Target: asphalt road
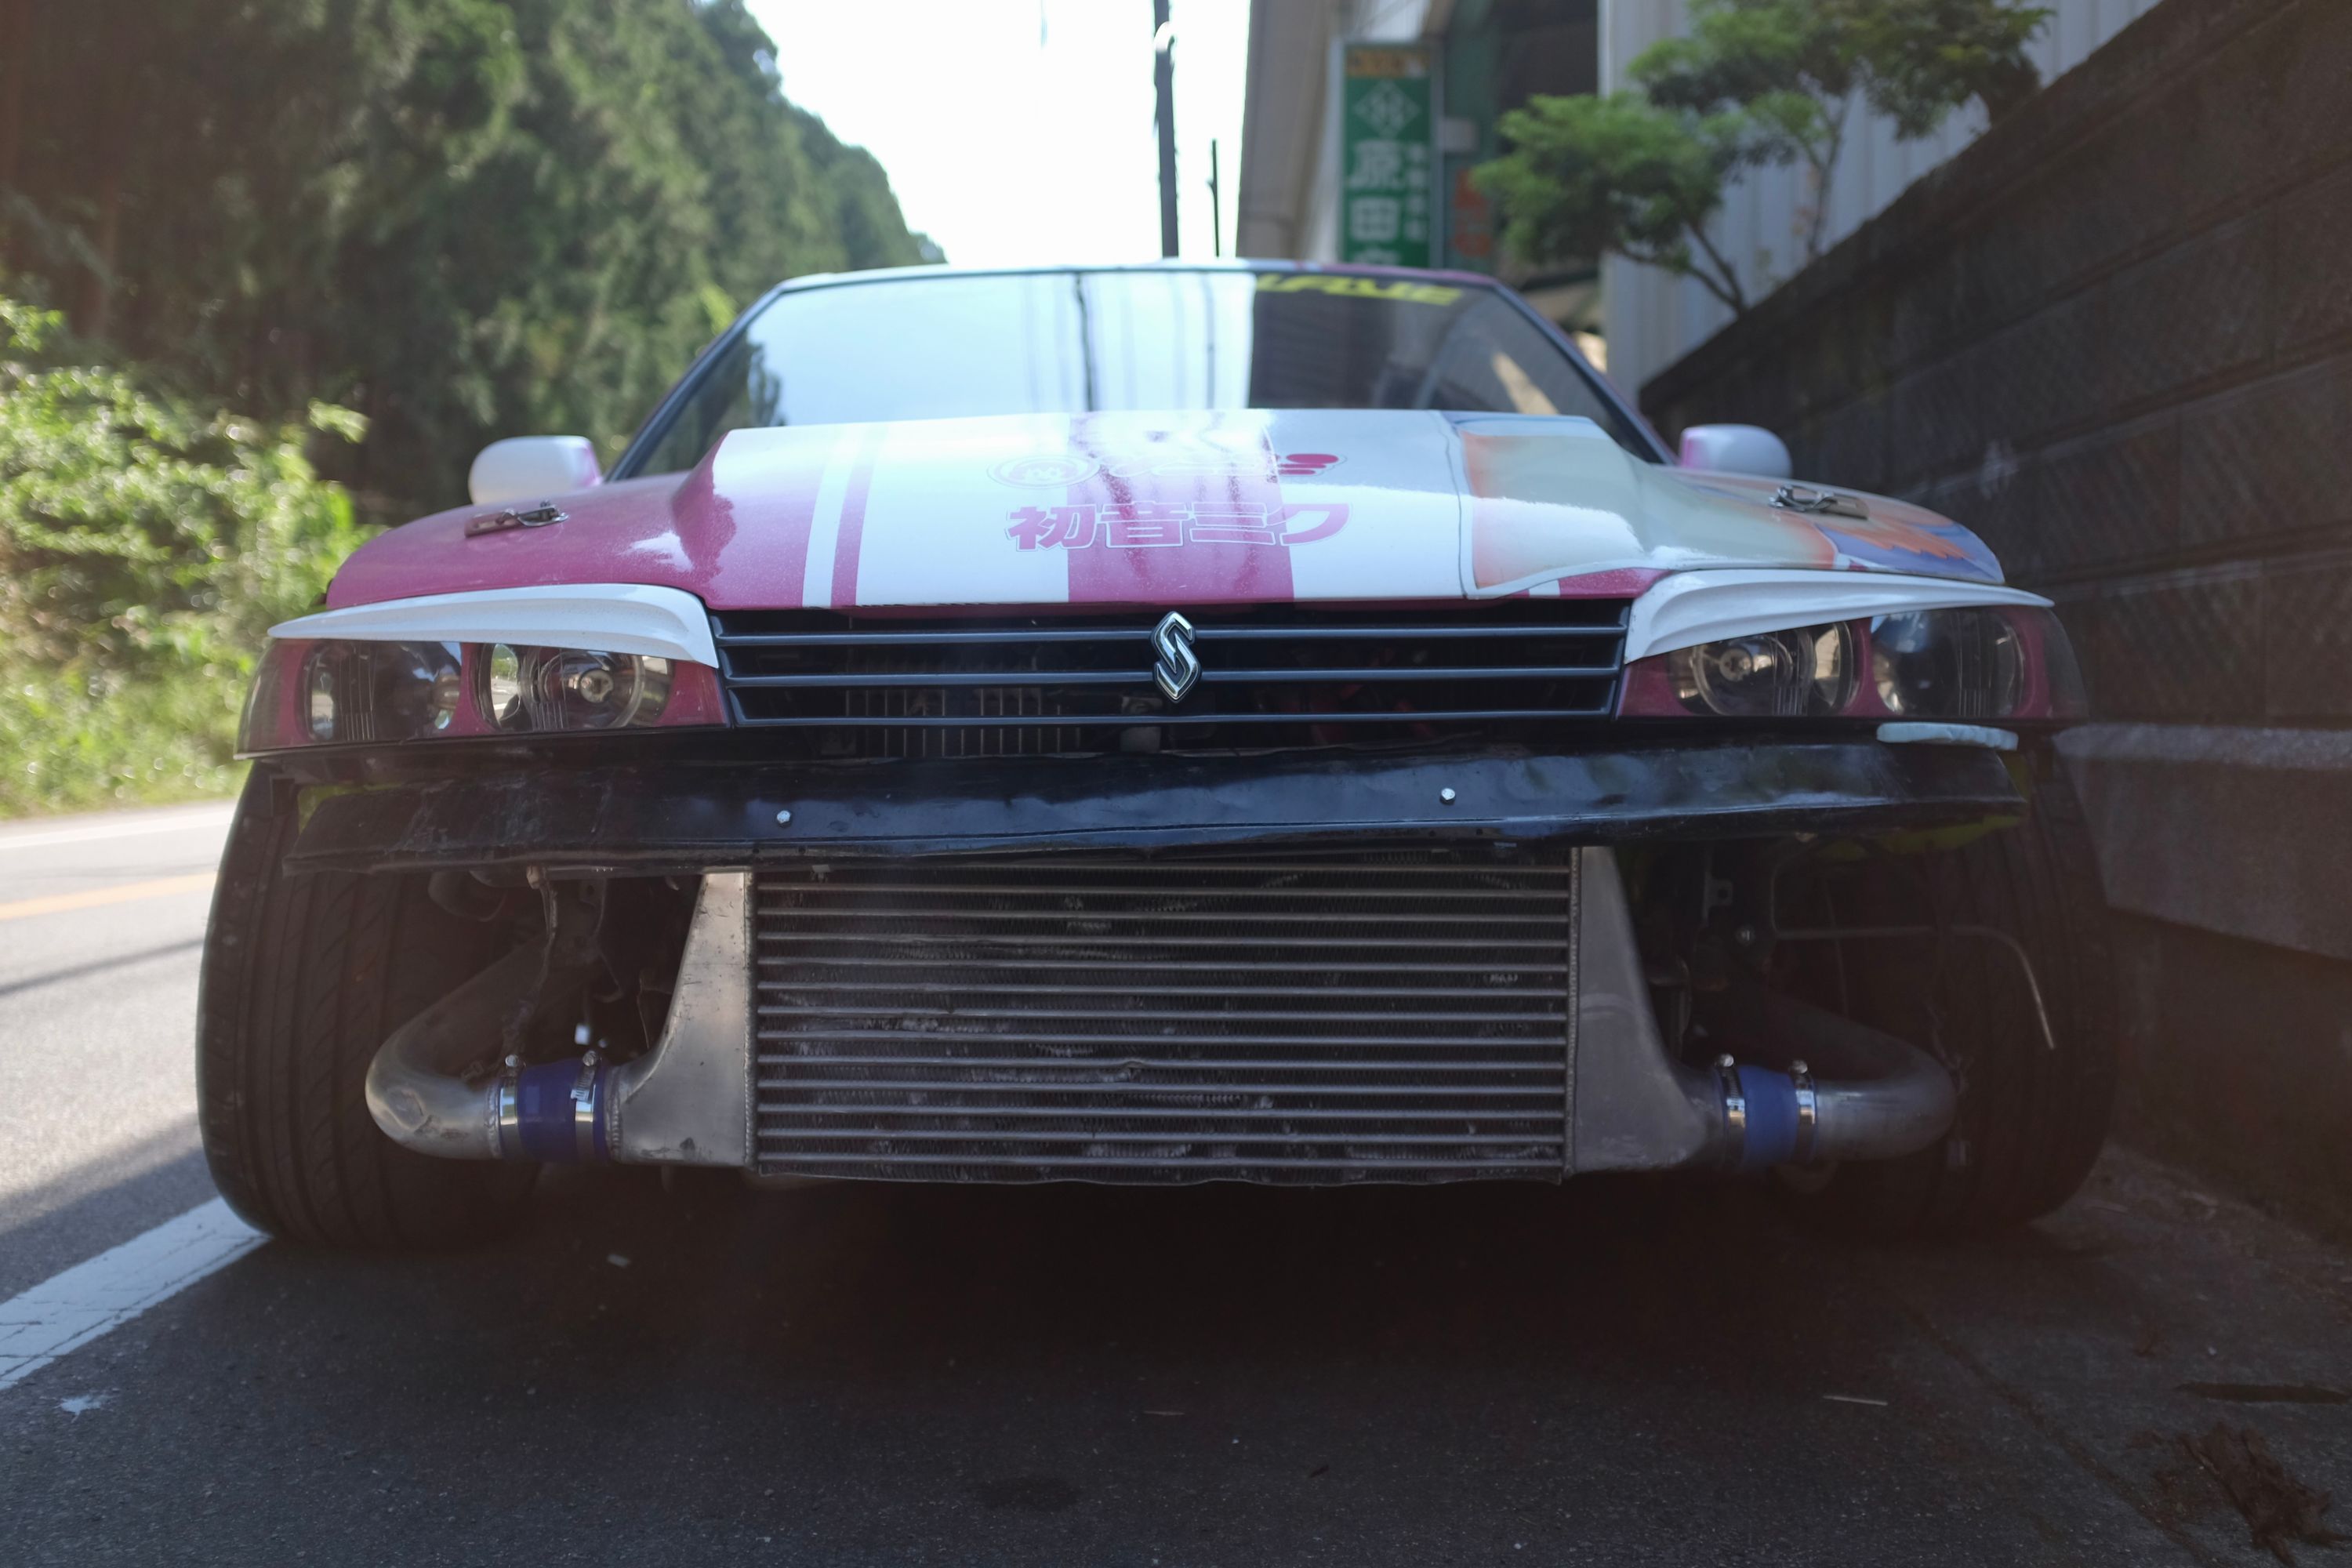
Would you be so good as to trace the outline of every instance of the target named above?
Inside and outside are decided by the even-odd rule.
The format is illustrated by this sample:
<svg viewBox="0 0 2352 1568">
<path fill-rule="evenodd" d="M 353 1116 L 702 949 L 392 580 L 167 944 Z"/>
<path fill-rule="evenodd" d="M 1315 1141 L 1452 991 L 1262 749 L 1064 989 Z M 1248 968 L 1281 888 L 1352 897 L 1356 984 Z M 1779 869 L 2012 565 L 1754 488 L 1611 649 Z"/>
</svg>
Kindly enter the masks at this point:
<svg viewBox="0 0 2352 1568">
<path fill-rule="evenodd" d="M 2272 1478 L 2218 1443 L 2219 1468 L 2257 1507 L 2291 1508 L 2282 1479 L 2352 1495 L 2352 1259 L 2120 1152 L 2061 1215 L 2013 1237 L 1935 1248 L 1850 1249 L 1790 1230 L 1762 1191 L 1666 1182 L 1351 1193 L 833 1188 L 763 1195 L 668 1192 L 646 1172 L 570 1173 L 543 1184 L 529 1226 L 502 1250 L 396 1259 L 256 1249 L 0 1393 L 0 1563 L 675 1562 L 1085 1564 L 2269 1563 L 2222 1485 L 2181 1440 L 2252 1431 L 2279 1466 Z M 189 1056 L 196 951 L 222 812 L 0 829 L 0 1293 L 7 1300 L 210 1198 L 195 1146 Z"/>
<path fill-rule="evenodd" d="M 192 1054 L 196 978 L 210 889 L 229 819 L 229 807 L 220 805 L 0 826 L 0 1300 L 214 1195 L 197 1150 Z"/>
</svg>

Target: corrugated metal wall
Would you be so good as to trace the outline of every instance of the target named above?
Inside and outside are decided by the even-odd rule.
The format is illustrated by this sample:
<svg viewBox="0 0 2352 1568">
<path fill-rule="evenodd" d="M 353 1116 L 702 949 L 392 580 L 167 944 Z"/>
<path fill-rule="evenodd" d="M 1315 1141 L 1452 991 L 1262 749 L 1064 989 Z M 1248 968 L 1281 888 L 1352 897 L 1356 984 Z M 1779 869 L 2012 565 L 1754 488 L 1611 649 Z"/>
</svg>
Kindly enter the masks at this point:
<svg viewBox="0 0 2352 1568">
<path fill-rule="evenodd" d="M 1696 283 L 1612 257 L 1603 260 L 1603 307 L 1610 376 L 1634 395 L 1650 377 L 1720 329 L 1728 310 Z M 1972 142 L 1984 127 L 1983 111 L 1972 104 L 1953 115 L 1936 135 L 1913 142 L 1899 142 L 1886 121 L 1860 111 L 1828 196 L 1831 210 L 1825 244 L 1833 244 L 1889 205 L 1910 184 Z M 1816 202 L 1810 174 L 1770 169 L 1751 176 L 1730 191 L 1714 231 L 1725 254 L 1736 261 L 1750 300 L 1759 299 L 1803 267 L 1805 229 Z M 2158 0 L 2042 0 L 2054 13 L 2034 43 L 2033 55 L 2045 81 L 2077 65 L 2102 43 L 2156 5 Z M 1601 81 L 1604 91 L 1625 86 L 1628 64 L 1648 46 L 1685 28 L 1688 0 L 1601 0 Z"/>
</svg>

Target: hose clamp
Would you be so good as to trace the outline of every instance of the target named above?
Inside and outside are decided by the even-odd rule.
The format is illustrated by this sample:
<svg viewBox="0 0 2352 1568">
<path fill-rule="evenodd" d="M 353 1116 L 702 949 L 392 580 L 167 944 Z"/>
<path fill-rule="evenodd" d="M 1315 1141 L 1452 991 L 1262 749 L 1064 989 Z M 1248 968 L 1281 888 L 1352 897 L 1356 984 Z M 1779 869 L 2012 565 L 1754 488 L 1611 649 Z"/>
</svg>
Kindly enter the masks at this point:
<svg viewBox="0 0 2352 1568">
<path fill-rule="evenodd" d="M 597 1152 L 597 1081 L 599 1074 L 599 1059 L 596 1052 L 591 1048 L 580 1059 L 579 1073 L 569 1093 L 572 1107 L 572 1125 L 576 1157 L 583 1163 L 594 1163 Z"/>
<path fill-rule="evenodd" d="M 505 1058 L 496 1083 L 493 1099 L 495 1121 L 494 1135 L 499 1157 L 506 1159 L 524 1158 L 520 1129 L 520 1084 L 521 1059 L 519 1055 L 509 1055 Z"/>
<path fill-rule="evenodd" d="M 1726 1145 L 1724 1165 L 1737 1170 L 1744 1160 L 1747 1141 L 1748 1106 L 1735 1058 L 1727 1053 L 1718 1057 L 1715 1065 L 1723 1105 L 1723 1121 Z"/>
<path fill-rule="evenodd" d="M 1806 1062 L 1799 1058 L 1791 1063 L 1788 1073 L 1794 1093 L 1797 1119 L 1796 1138 L 1790 1163 L 1800 1165 L 1811 1163 L 1817 1133 L 1818 1104 L 1815 1087 Z"/>
</svg>

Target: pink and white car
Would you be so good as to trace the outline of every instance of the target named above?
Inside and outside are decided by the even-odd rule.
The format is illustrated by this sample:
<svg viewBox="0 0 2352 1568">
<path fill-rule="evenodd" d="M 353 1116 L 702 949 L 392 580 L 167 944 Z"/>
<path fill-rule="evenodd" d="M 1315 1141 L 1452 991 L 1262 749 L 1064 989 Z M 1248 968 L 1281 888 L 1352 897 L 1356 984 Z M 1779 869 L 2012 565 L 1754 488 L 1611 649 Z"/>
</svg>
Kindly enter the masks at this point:
<svg viewBox="0 0 2352 1568">
<path fill-rule="evenodd" d="M 256 1224 L 319 1244 L 431 1244 L 478 1235 L 512 1215 L 540 1163 L 604 1161 L 733 1170 L 756 1180 L 1423 1182 L 1684 1169 L 1765 1173 L 1803 1213 L 1872 1232 L 2016 1223 L 2063 1201 L 2103 1140 L 2116 1058 L 2096 874 L 2049 737 L 2084 708 L 2065 633 L 1966 528 L 1903 502 L 1790 479 L 1779 441 L 1748 426 L 1687 431 L 1679 461 L 1553 329 L 1510 292 L 1473 276 L 1243 264 L 982 272 L 931 269 L 796 280 L 764 298 L 691 367 L 607 475 L 576 437 L 499 441 L 474 463 L 471 505 L 393 529 L 351 557 L 320 611 L 275 628 L 244 722 L 253 769 L 224 867 L 206 953 L 200 1050 L 205 1142 L 221 1190 Z"/>
</svg>

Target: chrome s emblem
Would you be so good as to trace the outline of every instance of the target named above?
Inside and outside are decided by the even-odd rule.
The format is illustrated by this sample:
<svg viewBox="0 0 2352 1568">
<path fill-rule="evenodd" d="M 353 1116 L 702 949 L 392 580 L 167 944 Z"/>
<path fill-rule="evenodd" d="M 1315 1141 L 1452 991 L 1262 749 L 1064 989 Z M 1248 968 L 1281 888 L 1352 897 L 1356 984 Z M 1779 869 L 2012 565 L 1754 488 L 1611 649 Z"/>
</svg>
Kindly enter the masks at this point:
<svg viewBox="0 0 2352 1568">
<path fill-rule="evenodd" d="M 1194 649 L 1195 629 L 1182 614 L 1171 611 L 1158 622 L 1150 637 L 1156 656 L 1153 676 L 1157 685 L 1171 702 L 1181 702 L 1197 683 L 1203 668 Z"/>
</svg>

